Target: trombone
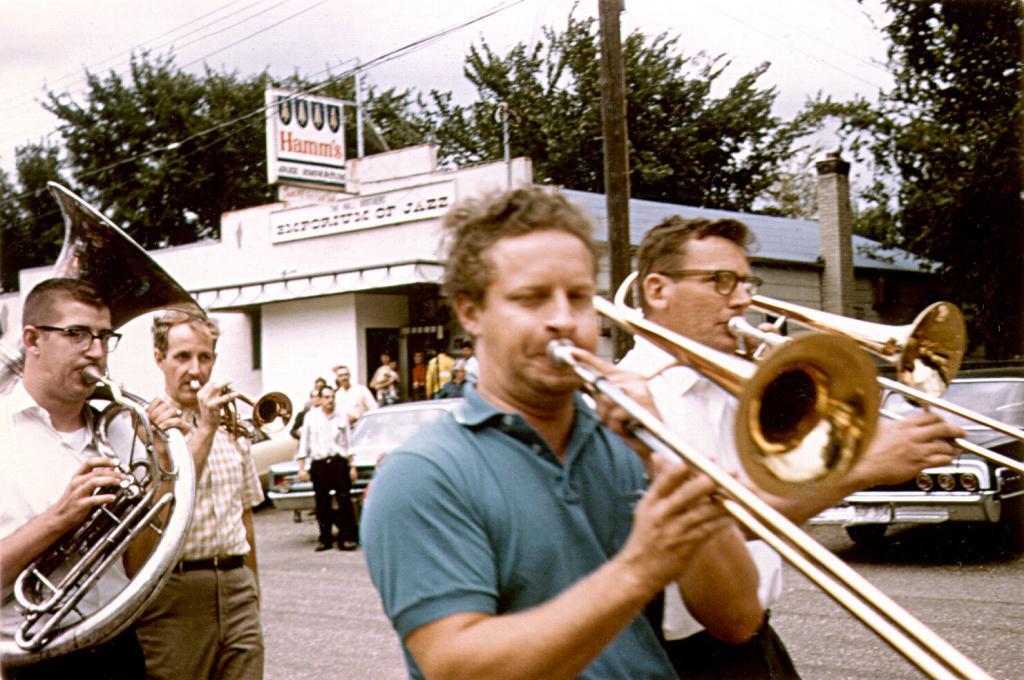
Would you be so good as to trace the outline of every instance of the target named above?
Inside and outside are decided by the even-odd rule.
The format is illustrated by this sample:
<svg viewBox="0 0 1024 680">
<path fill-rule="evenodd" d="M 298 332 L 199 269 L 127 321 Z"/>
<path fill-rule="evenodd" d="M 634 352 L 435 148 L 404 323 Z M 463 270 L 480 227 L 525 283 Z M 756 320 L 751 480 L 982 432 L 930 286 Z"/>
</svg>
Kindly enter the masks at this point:
<svg viewBox="0 0 1024 680">
<path fill-rule="evenodd" d="M 872 436 L 877 399 L 873 365 L 850 340 L 827 336 L 805 336 L 810 340 L 790 343 L 758 366 L 739 360 L 748 367 L 737 374 L 731 370 L 735 357 L 698 344 L 643 318 L 637 311 L 595 297 L 596 310 L 627 331 L 644 338 L 740 397 L 736 434 L 740 459 L 752 478 L 767 471 L 777 475 L 771 488 L 807 491 L 809 477 L 799 469 L 761 465 L 761 459 L 775 457 L 783 448 L 799 449 L 808 443 L 829 454 L 840 444 L 855 456 Z M 570 366 L 583 381 L 612 400 L 639 423 L 634 434 L 657 453 L 676 457 L 712 478 L 722 491 L 724 508 L 750 532 L 773 547 L 776 551 L 930 678 L 990 678 L 987 673 L 910 614 L 706 456 L 693 451 L 660 420 L 575 357 L 573 348 L 555 341 L 547 349 L 554 361 Z M 850 356 L 859 356 L 870 366 L 865 372 L 862 364 L 821 364 L 819 358 L 851 344 Z M 853 460 L 825 456 L 821 462 L 847 470 Z M 757 451 L 755 441 L 775 442 L 774 452 Z M 831 433 L 822 449 L 821 425 Z M 810 485 L 832 478 L 831 473 L 824 473 Z M 843 371 L 831 373 L 839 365 Z M 766 437 L 762 429 L 774 433 Z"/>
<path fill-rule="evenodd" d="M 921 312 L 912 323 L 901 326 L 893 326 L 854 319 L 763 296 L 753 296 L 752 306 L 760 311 L 789 318 L 811 329 L 850 339 L 862 348 L 895 367 L 899 381 L 877 375 L 878 386 L 902 395 L 911 402 L 940 409 L 976 423 L 1020 441 L 1024 441 L 1024 430 L 951 402 L 941 397 L 961 366 L 966 341 L 966 329 L 962 315 L 956 306 L 948 302 L 936 302 Z M 735 337 L 753 341 L 764 347 L 776 347 L 794 340 L 789 337 L 759 329 L 740 317 L 735 317 L 729 321 L 729 330 Z M 953 441 L 957 447 L 1024 475 L 1024 463 L 961 438 Z M 627 298 L 630 288 L 637 279 L 637 272 L 633 272 L 622 282 L 614 297 L 616 305 L 628 308 Z M 883 410 L 882 415 L 891 419 L 901 419 L 899 415 Z M 753 353 L 755 358 L 761 354 L 759 349 Z"/>
<path fill-rule="evenodd" d="M 752 306 L 767 313 L 784 315 L 809 328 L 849 337 L 870 352 L 881 357 L 896 367 L 898 381 L 879 376 L 878 381 L 882 387 L 900 394 L 912 402 L 944 410 L 1020 441 L 1024 441 L 1024 430 L 946 400 L 940 397 L 957 373 L 961 364 L 966 344 L 966 329 L 960 310 L 950 302 L 937 302 L 924 309 L 910 325 L 894 326 L 852 319 L 759 295 L 754 296 Z M 1019 471 L 1024 470 L 1016 463 L 1013 467 Z"/>
<path fill-rule="evenodd" d="M 927 399 L 926 403 L 969 420 L 973 421 L 1020 440 L 1024 438 L 1024 433 L 1016 428 L 936 396 L 926 396 L 919 399 L 915 396 L 909 397 L 912 402 Z M 789 342 L 791 338 L 775 333 L 763 331 L 751 324 L 742 317 L 733 317 L 728 324 L 729 330 L 734 336 L 755 341 L 769 347 L 775 347 Z M 955 438 L 952 443 L 958 448 L 974 454 L 1015 471 L 1020 474 L 1024 474 L 1024 464 L 1010 457 L 993 450 L 978 445 L 964 438 Z M 907 396 L 922 393 L 901 383 L 880 376 L 876 379 L 881 386 Z M 898 421 L 902 416 L 884 409 L 880 413 L 884 416 Z"/>
</svg>

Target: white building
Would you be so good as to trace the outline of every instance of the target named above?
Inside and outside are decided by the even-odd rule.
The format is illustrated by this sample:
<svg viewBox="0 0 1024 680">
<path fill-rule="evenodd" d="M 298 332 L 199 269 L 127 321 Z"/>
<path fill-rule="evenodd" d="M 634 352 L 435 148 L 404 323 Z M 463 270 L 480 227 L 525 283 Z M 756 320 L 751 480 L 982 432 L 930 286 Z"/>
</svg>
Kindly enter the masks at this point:
<svg viewBox="0 0 1024 680">
<path fill-rule="evenodd" d="M 299 408 L 317 375 L 332 381 L 331 366 L 349 364 L 357 381 L 367 383 L 382 351 L 389 351 L 399 363 L 400 375 L 407 384 L 413 351 L 435 349 L 458 338 L 461 331 L 438 291 L 442 273 L 439 255 L 441 218 L 455 201 L 533 180 L 529 158 L 450 171 L 437 170 L 436 147 L 420 146 L 349 161 L 349 195 L 281 186 L 278 203 L 223 214 L 220 239 L 151 252 L 153 258 L 219 320 L 223 331 L 214 378 L 231 379 L 237 389 L 254 396 L 273 390 L 285 392 Z M 633 199 L 630 208 L 634 247 L 648 228 L 670 214 L 734 217 L 749 223 L 761 246 L 753 256 L 756 272 L 767 281 L 766 294 L 815 307 L 824 307 L 823 290 L 830 266 L 816 222 L 712 211 Z M 926 279 L 921 262 L 898 252 L 894 262 L 858 253 L 853 254 L 853 315 L 899 322 L 902 308 L 886 298 L 897 280 L 905 291 L 921 289 Z M 124 325 L 125 340 L 111 358 L 111 374 L 139 394 L 159 394 L 163 380 L 153 363 L 148 314 Z M 9 343 L 20 327 L 20 293 L 0 298 L 0 323 Z M 599 238 L 604 238 L 604 196 L 567 190 L 566 195 L 596 218 Z M 21 271 L 20 290 L 25 294 L 50 272 L 48 267 Z M 910 312 L 918 308 L 919 294 L 898 296 Z M 602 287 L 607 294 L 607 267 L 602 268 Z"/>
</svg>

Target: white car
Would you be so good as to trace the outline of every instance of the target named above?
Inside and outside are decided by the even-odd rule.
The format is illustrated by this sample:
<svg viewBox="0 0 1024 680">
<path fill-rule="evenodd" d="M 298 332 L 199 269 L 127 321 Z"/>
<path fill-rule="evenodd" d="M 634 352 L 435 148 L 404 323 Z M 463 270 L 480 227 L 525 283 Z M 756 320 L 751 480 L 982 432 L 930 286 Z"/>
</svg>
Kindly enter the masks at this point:
<svg viewBox="0 0 1024 680">
<path fill-rule="evenodd" d="M 385 455 L 415 434 L 423 427 L 461 403 L 462 399 L 439 399 L 404 403 L 381 408 L 367 413 L 357 422 L 353 430 L 349 453 L 357 473 L 357 480 L 352 484 L 351 497 L 358 502 L 374 474 L 377 464 Z M 292 510 L 298 522 L 302 510 L 313 510 L 315 505 L 312 483 L 298 480 L 298 462 L 291 460 L 269 466 L 268 496 L 274 507 L 283 510 Z"/>
</svg>

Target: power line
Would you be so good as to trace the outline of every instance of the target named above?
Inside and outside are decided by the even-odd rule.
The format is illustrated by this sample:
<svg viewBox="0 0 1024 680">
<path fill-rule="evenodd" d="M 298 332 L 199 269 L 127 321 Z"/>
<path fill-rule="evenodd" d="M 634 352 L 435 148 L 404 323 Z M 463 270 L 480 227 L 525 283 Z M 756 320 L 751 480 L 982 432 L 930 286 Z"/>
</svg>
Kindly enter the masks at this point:
<svg viewBox="0 0 1024 680">
<path fill-rule="evenodd" d="M 828 48 L 830 51 L 841 53 L 862 64 L 872 69 L 888 74 L 888 71 L 878 63 L 864 58 L 860 55 L 848 50 L 833 42 L 826 40 L 821 36 L 806 30 L 797 25 L 791 25 L 784 22 L 772 15 L 762 11 L 760 13 L 762 17 L 781 26 L 786 30 L 795 31 Z M 815 7 L 814 3 L 809 3 L 800 10 L 806 12 L 808 8 Z M 825 16 L 819 13 L 818 16 Z"/>
<path fill-rule="evenodd" d="M 186 33 L 161 44 L 146 44 L 173 34 L 193 24 L 217 13 L 242 0 L 233 0 L 228 3 L 146 41 L 128 50 L 124 51 L 88 66 L 82 67 L 87 71 L 93 71 L 106 64 L 116 61 L 111 68 L 115 69 L 128 64 L 131 60 L 122 58 L 127 55 L 133 55 L 136 49 L 151 50 L 160 49 L 178 40 L 227 20 L 244 11 L 262 3 L 267 0 L 258 0 L 225 16 L 202 25 Z M 67 85 L 66 90 L 86 81 L 77 69 L 56 79 L 54 86 L 73 77 L 78 76 L 75 81 Z M 10 100 L 19 106 L 27 97 L 30 104 L 36 96 L 34 92 L 27 92 L 22 95 L 17 95 Z"/>
<path fill-rule="evenodd" d="M 254 32 L 249 34 L 238 40 L 211 52 L 182 66 L 181 68 L 186 68 L 200 62 L 204 61 L 209 57 L 235 46 L 291 20 L 316 8 L 330 0 L 321 0 L 312 5 L 295 13 L 290 15 L 279 21 L 264 27 Z M 289 0 L 284 0 L 270 9 L 275 9 Z M 196 41 L 205 39 L 210 36 L 204 36 Z M 187 46 L 194 43 L 191 42 L 184 45 Z"/>
<path fill-rule="evenodd" d="M 505 1 L 484 12 L 378 56 L 357 68 L 365 72 L 405 56 L 425 47 L 451 34 L 524 2 L 526 0 L 503 0 Z M 262 117 L 273 104 L 263 106 L 255 110 L 162 146 L 153 148 L 126 158 L 80 174 L 75 177 L 79 181 L 122 165 L 135 162 L 158 154 L 177 151 L 186 144 L 258 116 Z M 352 68 L 292 96 L 296 98 L 321 91 L 333 82 L 352 76 L 358 69 Z M 248 129 L 244 126 L 241 130 L 227 133 L 210 141 L 207 145 L 182 153 L 186 157 Z M 336 65 L 314 73 L 312 78 L 331 71 Z M 16 201 L 29 196 L 36 192 L 28 192 L 14 197 Z M 321 0 L 320 4 L 328 0 Z"/>
<path fill-rule="evenodd" d="M 790 43 L 764 31 L 757 27 L 723 10 L 713 4 L 708 4 L 708 8 L 745 27 L 770 39 L 783 45 L 789 49 L 799 53 L 852 78 L 868 85 L 874 88 L 882 87 L 876 83 L 872 82 L 857 74 L 849 71 L 805 50 L 801 49 Z"/>
</svg>

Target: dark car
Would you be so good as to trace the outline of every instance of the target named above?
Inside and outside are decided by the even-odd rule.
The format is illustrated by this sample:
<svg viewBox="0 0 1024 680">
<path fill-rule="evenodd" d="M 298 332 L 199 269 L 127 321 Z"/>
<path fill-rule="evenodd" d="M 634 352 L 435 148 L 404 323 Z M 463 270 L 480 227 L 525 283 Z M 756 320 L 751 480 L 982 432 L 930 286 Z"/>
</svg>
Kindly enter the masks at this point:
<svg viewBox="0 0 1024 680">
<path fill-rule="evenodd" d="M 974 522 L 1002 524 L 1009 540 L 1019 545 L 1024 537 L 1024 524 L 1021 511 L 1024 488 L 1021 475 L 1017 471 L 970 452 L 962 452 L 950 465 L 923 470 L 915 479 L 899 485 L 877 487 L 851 494 L 840 504 L 823 512 L 811 519 L 810 524 L 842 525 L 855 542 L 873 542 L 882 538 L 890 525 L 902 525 Z M 942 398 L 958 405 L 1018 428 L 1024 426 L 1024 369 L 1001 368 L 963 371 L 952 383 Z M 1024 442 L 944 411 L 938 411 L 946 418 L 965 429 L 969 441 L 1018 461 L 1024 460 Z M 899 413 L 910 413 L 915 407 L 898 394 L 886 393 L 883 397 L 883 408 Z"/>
<path fill-rule="evenodd" d="M 461 403 L 462 399 L 441 399 L 411 402 L 385 407 L 366 413 L 354 426 L 349 452 L 358 476 L 351 488 L 352 499 L 358 501 L 372 478 L 381 458 L 413 435 L 426 425 Z M 267 495 L 275 508 L 295 512 L 296 521 L 300 520 L 302 510 L 313 510 L 315 505 L 312 483 L 298 480 L 298 462 L 292 460 L 270 465 L 268 478 L 269 491 Z"/>
</svg>

